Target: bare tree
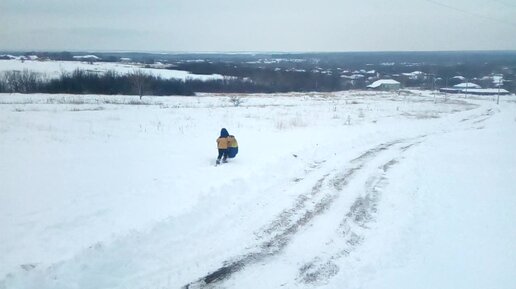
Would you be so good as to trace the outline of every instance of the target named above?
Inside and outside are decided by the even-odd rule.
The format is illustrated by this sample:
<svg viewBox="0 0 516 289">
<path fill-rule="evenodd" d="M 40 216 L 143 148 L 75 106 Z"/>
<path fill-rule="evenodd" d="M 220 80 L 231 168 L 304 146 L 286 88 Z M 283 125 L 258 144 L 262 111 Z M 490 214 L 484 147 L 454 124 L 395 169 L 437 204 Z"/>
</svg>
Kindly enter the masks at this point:
<svg viewBox="0 0 516 289">
<path fill-rule="evenodd" d="M 1 73 L 0 71 L 0 92 L 7 92 L 7 83 L 5 73 Z"/>
<path fill-rule="evenodd" d="M 6 90 L 12 93 L 17 92 L 19 92 L 21 85 L 19 79 L 19 71 L 7 71 L 4 73 L 4 77 L 6 85 Z"/>
<path fill-rule="evenodd" d="M 229 97 L 229 101 L 233 104 L 233 106 L 237 107 L 241 105 L 244 101 L 241 96 L 233 95 Z"/>
<path fill-rule="evenodd" d="M 146 83 L 148 75 L 142 70 L 140 69 L 135 69 L 130 75 L 133 84 L 136 91 L 139 96 L 140 100 L 141 100 L 144 94 L 145 90 Z"/>
<path fill-rule="evenodd" d="M 38 73 L 30 71 L 26 69 L 25 69 L 21 72 L 20 76 L 21 90 L 20 92 L 25 93 L 31 93 L 37 91 L 38 86 L 40 82 L 40 76 Z"/>
<path fill-rule="evenodd" d="M 7 71 L 3 73 L 2 80 L 3 85 L 3 90 L 13 93 L 15 92 L 22 93 L 31 93 L 37 91 L 38 87 L 41 83 L 41 75 L 35 72 L 30 71 L 26 69 L 22 71 Z"/>
</svg>

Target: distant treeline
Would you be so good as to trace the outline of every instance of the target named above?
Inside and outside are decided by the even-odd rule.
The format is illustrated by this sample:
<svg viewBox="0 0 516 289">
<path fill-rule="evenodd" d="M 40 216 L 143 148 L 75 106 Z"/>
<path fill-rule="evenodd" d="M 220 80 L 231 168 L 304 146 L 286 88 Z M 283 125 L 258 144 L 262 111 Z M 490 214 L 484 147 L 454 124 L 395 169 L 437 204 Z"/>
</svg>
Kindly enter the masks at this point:
<svg viewBox="0 0 516 289">
<path fill-rule="evenodd" d="M 253 85 L 249 83 L 236 79 L 229 78 L 220 80 L 211 80 L 205 81 L 189 79 L 185 81 L 178 79 L 169 79 L 144 73 L 140 71 L 135 71 L 134 73 L 122 74 L 115 71 L 109 71 L 100 74 L 77 69 L 70 73 L 62 73 L 58 78 L 49 78 L 44 75 L 27 70 L 21 71 L 10 71 L 0 74 L 0 92 L 15 93 L 55 93 L 78 94 L 99 94 L 114 95 L 118 94 L 131 95 L 193 95 L 197 92 L 209 91 L 214 92 L 252 90 Z M 242 86 L 245 85 L 247 89 Z"/>
<path fill-rule="evenodd" d="M 56 93 L 79 94 L 137 94 L 151 92 L 152 95 L 164 95 L 168 94 L 189 95 L 194 94 L 179 80 L 170 80 L 148 75 L 140 74 L 136 73 L 132 74 L 121 74 L 114 71 L 110 71 L 100 74 L 88 72 L 78 69 L 71 73 L 63 73 L 57 78 L 49 78 L 44 75 L 27 70 L 21 71 L 7 71 L 0 75 L 0 92 L 19 93 Z"/>
<path fill-rule="evenodd" d="M 78 69 L 70 73 L 62 73 L 58 78 L 49 78 L 45 75 L 27 70 L 21 71 L 8 71 L 0 74 L 0 92 L 15 93 L 55 93 L 78 94 L 101 94 L 114 95 L 118 94 L 131 95 L 193 95 L 197 92 L 228 93 L 265 93 L 299 91 L 332 91 L 342 89 L 339 77 L 320 76 L 304 72 L 285 72 L 271 70 L 251 73 L 251 77 L 241 77 L 233 76 L 220 79 L 203 80 L 191 79 L 184 80 L 163 78 L 163 77 L 147 74 L 141 70 L 136 70 L 132 73 L 124 74 L 113 71 L 108 71 L 104 73 L 95 73 Z"/>
</svg>

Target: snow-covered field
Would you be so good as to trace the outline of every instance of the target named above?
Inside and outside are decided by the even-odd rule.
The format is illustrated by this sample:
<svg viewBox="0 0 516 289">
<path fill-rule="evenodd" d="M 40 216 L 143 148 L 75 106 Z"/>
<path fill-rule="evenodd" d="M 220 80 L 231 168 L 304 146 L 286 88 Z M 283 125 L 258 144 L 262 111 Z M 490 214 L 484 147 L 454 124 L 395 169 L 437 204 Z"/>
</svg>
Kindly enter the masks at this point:
<svg viewBox="0 0 516 289">
<path fill-rule="evenodd" d="M 440 288 L 516 288 L 516 181 L 516 97 L 505 95 L 498 106 L 491 98 L 453 97 L 445 101 L 424 91 L 403 94 L 360 92 L 343 92 L 330 94 L 242 95 L 242 104 L 235 108 L 227 95 L 144 98 L 143 103 L 131 96 L 0 95 L 0 288 L 48 289 L 89 288 L 350 288 Z M 228 163 L 215 168 L 216 139 L 222 126 L 238 138 L 240 154 Z"/>
<path fill-rule="evenodd" d="M 112 62 L 93 62 L 93 63 L 77 61 L 50 61 L 28 60 L 22 61 L 13 59 L 11 60 L 0 60 L 0 72 L 11 71 L 22 71 L 27 70 L 38 73 L 48 78 L 58 78 L 63 72 L 70 73 L 77 69 L 95 73 L 104 73 L 108 71 L 115 71 L 122 74 L 132 73 L 136 70 L 140 70 L 145 73 L 151 75 L 160 76 L 164 78 L 172 78 L 185 80 L 188 79 L 207 80 L 216 79 L 221 79 L 224 77 L 218 74 L 206 75 L 192 74 L 186 71 L 154 68 L 147 68 L 139 66 L 135 64 L 128 64 Z"/>
</svg>

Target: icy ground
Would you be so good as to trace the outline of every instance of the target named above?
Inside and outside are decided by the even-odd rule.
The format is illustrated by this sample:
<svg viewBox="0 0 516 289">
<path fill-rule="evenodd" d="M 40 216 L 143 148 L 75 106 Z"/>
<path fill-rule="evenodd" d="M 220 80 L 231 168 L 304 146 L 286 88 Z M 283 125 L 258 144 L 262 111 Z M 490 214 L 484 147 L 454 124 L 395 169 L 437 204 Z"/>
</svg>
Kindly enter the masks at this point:
<svg viewBox="0 0 516 289">
<path fill-rule="evenodd" d="M 0 289 L 139 288 L 392 288 L 401 289 L 516 288 L 516 153 L 516 97 L 504 97 L 498 106 L 491 98 L 435 97 L 428 92 L 415 92 L 399 95 L 387 93 L 346 92 L 329 94 L 245 95 L 237 108 L 227 96 L 208 95 L 196 97 L 150 97 L 141 102 L 131 96 L 0 95 Z M 238 138 L 241 153 L 227 165 L 213 167 L 216 155 L 215 139 L 223 126 Z"/>
</svg>

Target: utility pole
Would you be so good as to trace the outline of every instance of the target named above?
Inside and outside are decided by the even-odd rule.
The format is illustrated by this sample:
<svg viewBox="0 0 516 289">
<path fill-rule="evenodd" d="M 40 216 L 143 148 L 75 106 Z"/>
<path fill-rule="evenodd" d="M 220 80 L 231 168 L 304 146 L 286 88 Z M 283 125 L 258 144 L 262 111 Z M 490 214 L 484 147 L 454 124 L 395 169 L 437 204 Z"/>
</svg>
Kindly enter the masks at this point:
<svg viewBox="0 0 516 289">
<path fill-rule="evenodd" d="M 445 88 L 446 90 L 444 92 L 444 96 L 445 102 L 447 101 L 447 97 L 448 85 L 448 75 L 446 75 L 445 78 Z"/>
<path fill-rule="evenodd" d="M 497 95 L 497 105 L 499 105 L 500 91 L 500 87 L 502 86 L 503 82 L 503 74 L 501 79 L 500 77 L 500 79 L 497 83 L 497 90 L 498 88 Z"/>
<path fill-rule="evenodd" d="M 429 74 L 432 78 L 432 92 L 434 96 L 434 105 L 437 101 L 436 98 L 435 83 L 435 74 Z"/>
<path fill-rule="evenodd" d="M 500 91 L 500 84 L 498 84 L 497 100 L 497 105 L 499 105 Z"/>
<path fill-rule="evenodd" d="M 464 93 L 465 91 L 464 96 L 464 98 L 467 98 L 467 94 L 469 82 L 468 83 L 469 79 L 466 79 L 466 87 Z"/>
</svg>

